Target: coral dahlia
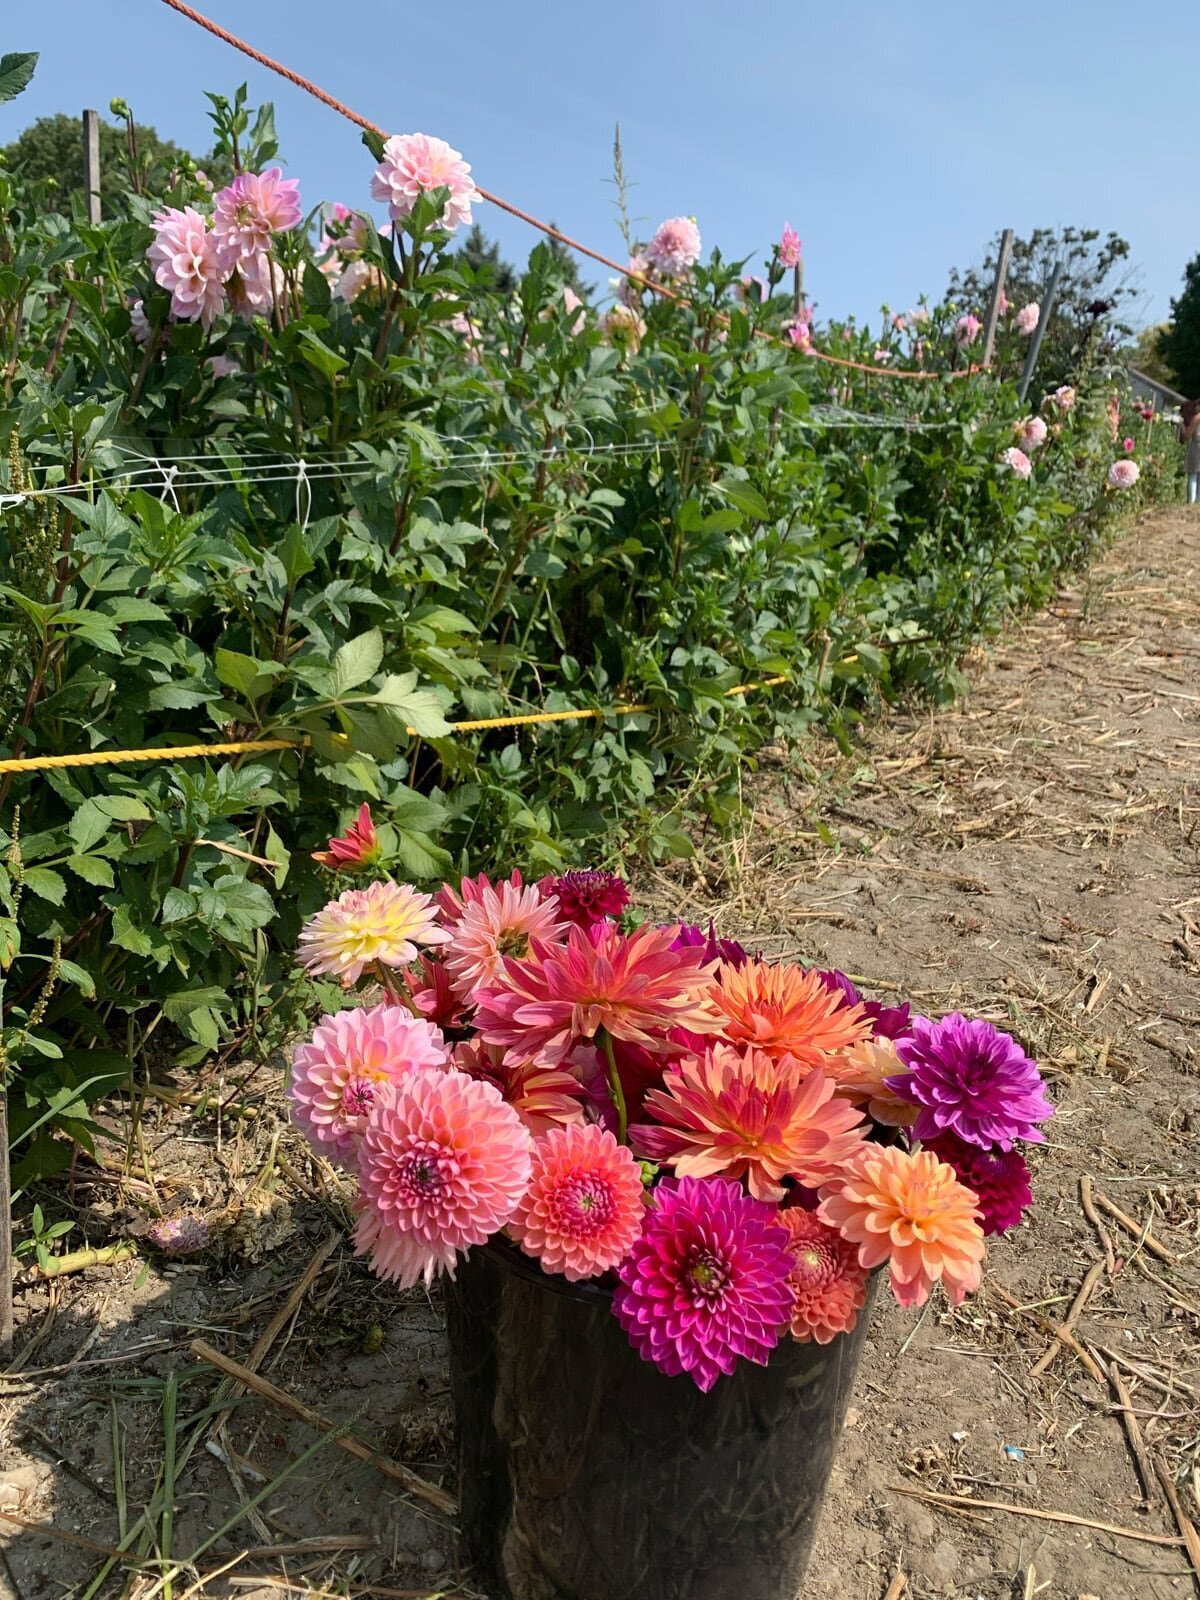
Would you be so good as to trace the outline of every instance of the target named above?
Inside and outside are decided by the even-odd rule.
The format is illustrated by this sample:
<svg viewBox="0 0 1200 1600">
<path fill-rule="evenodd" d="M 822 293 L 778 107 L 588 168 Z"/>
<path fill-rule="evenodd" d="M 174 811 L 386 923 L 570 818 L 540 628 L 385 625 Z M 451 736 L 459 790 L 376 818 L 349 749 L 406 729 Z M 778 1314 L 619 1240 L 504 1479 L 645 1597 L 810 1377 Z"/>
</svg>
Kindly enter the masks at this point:
<svg viewBox="0 0 1200 1600">
<path fill-rule="evenodd" d="M 859 1264 L 855 1247 L 815 1214 L 800 1207 L 790 1207 L 778 1212 L 778 1219 L 791 1235 L 792 1268 L 788 1282 L 795 1296 L 790 1324 L 793 1337 L 802 1342 L 830 1343 L 838 1335 L 852 1331 L 867 1296 L 868 1271 Z"/>
<path fill-rule="evenodd" d="M 829 992 L 817 971 L 747 959 L 741 966 L 722 965 L 713 993 L 714 1002 L 722 1016 L 722 1036 L 730 1042 L 758 1048 L 777 1058 L 788 1054 L 807 1067 L 819 1066 L 828 1054 L 846 1049 L 871 1033 L 861 1005 L 846 1007 L 840 994 Z"/>
<path fill-rule="evenodd" d="M 865 1126 L 860 1112 L 846 1100 L 836 1097 L 837 1083 L 819 1068 L 809 1068 L 790 1056 L 773 1057 L 760 1050 L 743 1051 L 719 1042 L 705 1056 L 685 1058 L 667 1069 L 661 1090 L 653 1090 L 646 1096 L 645 1111 L 659 1126 L 639 1125 L 635 1138 L 652 1158 L 671 1165 L 679 1177 L 706 1177 L 719 1173 L 746 1180 L 751 1195 L 762 1201 L 779 1201 L 785 1194 L 784 1180 L 792 1177 L 811 1189 L 831 1178 L 864 1143 Z"/>
<path fill-rule="evenodd" d="M 545 1271 L 562 1274 L 570 1282 L 596 1277 L 617 1266 L 640 1236 L 646 1205 L 640 1169 L 633 1155 L 604 1128 L 590 1124 L 555 1128 L 534 1143 L 530 1184 L 507 1227 L 526 1254 L 538 1259 Z"/>
<path fill-rule="evenodd" d="M 288 1091 L 292 1119 L 317 1151 L 346 1165 L 352 1160 L 381 1085 L 400 1083 L 407 1074 L 418 1068 L 449 1068 L 451 1058 L 439 1028 L 397 1006 L 382 1004 L 369 1009 L 349 1009 L 322 1018 L 310 1038 L 294 1048 Z"/>
<path fill-rule="evenodd" d="M 637 1353 L 670 1376 L 686 1373 L 706 1393 L 722 1374 L 731 1374 L 740 1358 L 764 1365 L 789 1319 L 794 1297 L 788 1281 L 793 1263 L 787 1231 L 779 1225 L 776 1208 L 748 1198 L 737 1184 L 723 1179 L 661 1181 L 639 1238 L 617 1270 L 620 1283 L 613 1296 L 613 1311 Z"/>
<path fill-rule="evenodd" d="M 363 889 L 349 889 L 308 920 L 299 935 L 300 963 L 311 974 L 335 974 L 347 989 L 369 968 L 377 964 L 390 968 L 404 967 L 417 959 L 418 947 L 445 943 L 450 936 L 437 923 L 438 914 L 429 895 L 389 882 L 376 882 Z"/>
<path fill-rule="evenodd" d="M 975 1195 L 959 1182 L 952 1168 L 927 1149 L 912 1153 L 897 1148 L 868 1145 L 846 1164 L 839 1180 L 822 1187 L 818 1216 L 857 1248 L 859 1264 L 868 1270 L 889 1261 L 892 1290 L 901 1306 L 923 1305 L 935 1283 L 941 1281 L 953 1305 L 979 1287 L 985 1250 Z"/>
<path fill-rule="evenodd" d="M 828 1058 L 826 1069 L 841 1091 L 856 1103 L 863 1104 L 874 1122 L 891 1127 L 908 1127 L 914 1122 L 919 1109 L 889 1086 L 889 1079 L 903 1071 L 903 1064 L 898 1057 L 894 1040 L 883 1036 L 859 1042 L 845 1052 Z"/>
<path fill-rule="evenodd" d="M 506 957 L 528 957 L 533 940 L 544 946 L 559 945 L 566 936 L 569 924 L 562 918 L 557 901 L 543 896 L 537 887 L 502 883 L 497 886 L 487 885 L 465 905 L 453 927 L 444 959 L 458 993 L 472 999 L 480 988 L 498 979 Z"/>
<path fill-rule="evenodd" d="M 457 1072 L 420 1069 L 376 1097 L 359 1148 L 359 1217 L 355 1233 L 356 1253 L 370 1255 L 373 1270 L 405 1289 L 423 1278 L 427 1285 L 443 1270 L 453 1277 L 458 1254 L 484 1242 L 508 1222 L 529 1183 L 533 1139 L 512 1107 L 505 1104 L 496 1088 Z"/>
<path fill-rule="evenodd" d="M 584 1122 L 586 1090 L 579 1077 L 565 1068 L 528 1061 L 513 1065 L 506 1063 L 504 1048 L 472 1039 L 454 1046 L 454 1063 L 471 1077 L 491 1083 L 515 1110 L 531 1133 L 539 1137 L 555 1127 Z"/>
</svg>

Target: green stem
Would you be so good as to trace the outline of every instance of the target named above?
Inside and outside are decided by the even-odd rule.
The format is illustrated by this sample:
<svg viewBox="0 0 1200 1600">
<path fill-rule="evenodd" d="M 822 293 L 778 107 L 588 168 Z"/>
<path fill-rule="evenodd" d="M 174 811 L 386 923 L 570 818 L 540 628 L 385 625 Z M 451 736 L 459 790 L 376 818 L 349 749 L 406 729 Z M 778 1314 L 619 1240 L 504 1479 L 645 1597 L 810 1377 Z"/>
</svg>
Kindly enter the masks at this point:
<svg viewBox="0 0 1200 1600">
<path fill-rule="evenodd" d="M 608 1065 L 609 1091 L 618 1115 L 618 1140 L 623 1145 L 628 1143 L 627 1135 L 628 1115 L 624 1093 L 616 1063 L 613 1039 L 606 1029 L 601 1029 L 596 1037 L 602 1045 Z"/>
</svg>

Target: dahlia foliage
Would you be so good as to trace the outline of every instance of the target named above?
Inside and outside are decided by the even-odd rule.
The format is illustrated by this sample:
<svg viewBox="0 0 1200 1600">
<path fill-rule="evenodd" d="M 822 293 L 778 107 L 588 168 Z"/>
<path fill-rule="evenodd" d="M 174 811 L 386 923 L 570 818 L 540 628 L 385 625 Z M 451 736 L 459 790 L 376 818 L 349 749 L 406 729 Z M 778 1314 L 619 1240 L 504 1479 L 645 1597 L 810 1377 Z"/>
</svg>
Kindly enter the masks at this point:
<svg viewBox="0 0 1200 1600">
<path fill-rule="evenodd" d="M 430 895 L 385 879 L 346 891 L 312 918 L 301 934 L 301 960 L 310 973 L 373 988 L 369 1002 L 327 1015 L 294 1051 L 290 1091 L 294 1119 L 317 1153 L 354 1171 L 358 1185 L 356 1245 L 381 1275 L 404 1287 L 454 1273 L 463 1253 L 501 1235 L 548 1273 L 611 1287 L 613 1312 L 636 1352 L 668 1375 L 685 1375 L 705 1391 L 744 1360 L 764 1365 L 781 1337 L 826 1344 L 853 1328 L 867 1301 L 870 1273 L 883 1268 L 901 1305 L 920 1306 L 939 1282 L 953 1305 L 980 1285 L 986 1238 L 1017 1226 L 1032 1202 L 1029 1170 L 1016 1145 L 1037 1141 L 1052 1109 L 1037 1067 L 1015 1040 L 985 1021 L 952 1014 L 936 1021 L 864 999 L 846 975 L 757 958 L 710 926 L 637 924 L 620 878 L 583 870 L 527 885 L 516 871 L 498 883 L 478 876 Z M 370 861 L 377 837 L 365 806 L 349 832 L 316 858 L 336 870 L 354 871 Z"/>
</svg>

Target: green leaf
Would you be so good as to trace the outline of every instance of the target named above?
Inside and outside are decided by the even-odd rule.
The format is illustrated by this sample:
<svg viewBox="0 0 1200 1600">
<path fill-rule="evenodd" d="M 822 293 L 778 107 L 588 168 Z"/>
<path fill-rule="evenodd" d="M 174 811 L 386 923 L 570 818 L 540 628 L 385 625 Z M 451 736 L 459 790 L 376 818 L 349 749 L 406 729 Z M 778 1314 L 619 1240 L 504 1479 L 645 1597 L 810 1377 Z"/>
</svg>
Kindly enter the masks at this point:
<svg viewBox="0 0 1200 1600">
<path fill-rule="evenodd" d="M 66 858 L 65 865 L 86 882 L 101 887 L 110 888 L 114 886 L 115 880 L 112 865 L 106 858 L 97 855 L 77 854 Z"/>
<path fill-rule="evenodd" d="M 384 707 L 392 719 L 408 728 L 417 736 L 427 738 L 445 737 L 452 731 L 443 714 L 440 698 L 432 689 L 417 689 L 417 673 L 387 676 L 374 696 L 370 696 L 370 703 Z"/>
<path fill-rule="evenodd" d="M 90 974 L 82 967 L 67 958 L 60 958 L 59 965 L 60 977 L 77 988 L 85 999 L 95 998 L 95 984 Z"/>
<path fill-rule="evenodd" d="M 274 683 L 286 670 L 281 664 L 274 662 L 261 662 L 251 656 L 218 647 L 215 653 L 214 662 L 218 680 L 236 691 L 249 701 L 257 700 L 271 688 Z"/>
<path fill-rule="evenodd" d="M 765 521 L 770 519 L 770 509 L 760 492 L 747 482 L 726 479 L 718 483 L 716 487 L 730 502 L 742 512 L 758 521 Z"/>
<path fill-rule="evenodd" d="M 133 796 L 117 794 L 97 797 L 93 803 L 110 818 L 117 821 L 148 821 L 152 819 L 152 813 L 144 803 Z"/>
<path fill-rule="evenodd" d="M 153 948 L 152 942 L 145 932 L 133 924 L 129 906 L 123 903 L 117 906 L 113 912 L 110 937 L 112 942 L 136 955 L 145 956 L 150 954 Z"/>
<path fill-rule="evenodd" d="M 79 851 L 84 852 L 88 850 L 104 836 L 110 825 L 112 818 L 103 812 L 95 799 L 89 799 L 79 806 L 72 816 L 68 825 L 68 833 Z"/>
<path fill-rule="evenodd" d="M 373 629 L 346 642 L 333 656 L 333 697 L 338 700 L 349 691 L 367 681 L 377 673 L 382 662 L 384 649 L 382 635 L 378 629 Z"/>
<path fill-rule="evenodd" d="M 13 99 L 27 87 L 32 78 L 39 56 L 39 52 L 9 52 L 0 57 L 0 104 Z"/>
<path fill-rule="evenodd" d="M 25 885 L 31 892 L 57 906 L 62 905 L 66 892 L 66 884 L 61 875 L 47 868 L 33 867 L 25 871 Z"/>
<path fill-rule="evenodd" d="M 373 129 L 366 129 L 362 132 L 361 140 L 377 162 L 383 161 L 384 141 L 381 135 Z"/>
<path fill-rule="evenodd" d="M 309 328 L 303 326 L 300 330 L 300 354 L 306 361 L 325 377 L 334 377 L 348 366 L 347 360 L 329 347 Z"/>
</svg>

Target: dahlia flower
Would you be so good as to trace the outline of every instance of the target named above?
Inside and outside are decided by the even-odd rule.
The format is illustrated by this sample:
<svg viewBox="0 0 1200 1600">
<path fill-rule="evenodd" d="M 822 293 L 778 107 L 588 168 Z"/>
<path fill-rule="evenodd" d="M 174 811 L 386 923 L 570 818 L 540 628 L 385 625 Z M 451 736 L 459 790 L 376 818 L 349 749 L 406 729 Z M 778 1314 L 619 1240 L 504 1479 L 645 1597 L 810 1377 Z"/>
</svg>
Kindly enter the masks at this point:
<svg viewBox="0 0 1200 1600">
<path fill-rule="evenodd" d="M 904 1070 L 896 1051 L 895 1039 L 879 1035 L 851 1046 L 847 1051 L 827 1057 L 826 1070 L 841 1092 L 854 1103 L 863 1105 L 874 1122 L 891 1127 L 908 1127 L 916 1118 L 919 1109 L 888 1086 L 888 1079 Z"/>
<path fill-rule="evenodd" d="M 734 297 L 741 303 L 759 304 L 765 300 L 767 295 L 767 284 L 761 276 L 750 274 L 745 274 L 733 284 Z"/>
<path fill-rule="evenodd" d="M 856 1248 L 815 1214 L 798 1206 L 779 1211 L 777 1220 L 788 1230 L 791 1238 L 792 1269 L 788 1281 L 795 1296 L 790 1322 L 792 1336 L 799 1341 L 829 1344 L 837 1336 L 851 1331 L 867 1298 L 868 1272 L 858 1263 Z"/>
<path fill-rule="evenodd" d="M 707 932 L 698 925 L 681 923 L 674 927 L 673 949 L 693 948 L 702 950 L 706 961 L 719 961 L 739 966 L 748 959 L 748 953 L 738 941 L 717 937 L 711 918 Z"/>
<path fill-rule="evenodd" d="M 214 355 L 206 358 L 205 363 L 206 370 L 216 380 L 240 373 L 243 369 L 237 361 L 223 355 Z"/>
<path fill-rule="evenodd" d="M 261 174 L 241 173 L 216 195 L 213 204 L 213 232 L 228 255 L 235 258 L 256 257 L 267 250 L 274 234 L 296 228 L 302 217 L 298 180 L 283 179 L 280 167 L 273 167 Z"/>
<path fill-rule="evenodd" d="M 152 331 L 150 323 L 145 310 L 144 301 L 140 298 L 136 298 L 130 303 L 131 333 L 136 343 L 143 346 L 148 342 Z"/>
<path fill-rule="evenodd" d="M 892 358 L 892 352 L 882 348 L 877 348 L 873 353 L 873 360 L 878 363 L 885 363 Z"/>
<path fill-rule="evenodd" d="M 483 198 L 469 175 L 471 170 L 458 151 L 439 138 L 415 133 L 390 137 L 384 145 L 383 157 L 371 180 L 371 197 L 387 204 L 393 222 L 410 216 L 420 195 L 438 189 L 449 189 L 449 195 L 440 218 L 441 226 L 449 230 L 472 221 L 471 203 Z"/>
<path fill-rule="evenodd" d="M 1123 441 L 1123 448 L 1127 455 L 1131 453 L 1135 450 L 1135 439 L 1131 436 L 1127 436 Z"/>
<path fill-rule="evenodd" d="M 1039 323 L 1041 312 L 1040 303 L 1033 302 L 1022 307 L 1017 311 L 1014 321 L 1015 326 L 1018 332 L 1026 336 L 1032 335 Z"/>
<path fill-rule="evenodd" d="M 479 329 L 473 324 L 468 315 L 461 311 L 456 311 L 446 322 L 447 329 L 460 336 L 463 353 L 469 365 L 478 365 L 481 361 L 481 338 Z"/>
<path fill-rule="evenodd" d="M 985 1236 L 1001 1234 L 1018 1225 L 1033 1201 L 1029 1169 L 1019 1151 L 982 1150 L 950 1133 L 943 1133 L 926 1145 L 939 1159 L 953 1168 L 961 1184 L 976 1196 L 982 1216 L 982 1230 Z"/>
<path fill-rule="evenodd" d="M 564 284 L 561 290 L 563 309 L 568 319 L 568 331 L 575 335 L 582 333 L 586 327 L 586 303 L 569 284 Z"/>
<path fill-rule="evenodd" d="M 536 886 L 515 887 L 509 882 L 494 887 L 489 884 L 476 899 L 465 905 L 461 916 L 453 926 L 444 959 L 457 991 L 469 999 L 474 998 L 480 988 L 500 978 L 505 957 L 528 958 L 534 939 L 541 945 L 554 946 L 565 940 L 568 928 L 556 900 L 544 897 Z"/>
<path fill-rule="evenodd" d="M 374 865 L 379 859 L 380 848 L 369 805 L 363 802 L 355 819 L 347 828 L 345 834 L 329 838 L 326 850 L 313 852 L 311 858 L 320 864 L 333 868 L 346 867 L 360 867 Z"/>
<path fill-rule="evenodd" d="M 492 1084 L 519 1115 L 523 1123 L 534 1136 L 543 1135 L 553 1128 L 585 1121 L 585 1088 L 579 1077 L 566 1068 L 529 1061 L 514 1065 L 506 1063 L 504 1048 L 473 1039 L 456 1045 L 453 1051 L 455 1065 L 469 1076 Z"/>
<path fill-rule="evenodd" d="M 812 336 L 810 323 L 806 320 L 797 318 L 786 321 L 782 326 L 782 334 L 794 347 L 802 351 L 809 351 L 812 347 Z"/>
<path fill-rule="evenodd" d="M 757 1049 L 743 1051 L 719 1042 L 705 1056 L 685 1058 L 666 1069 L 662 1088 L 646 1095 L 645 1112 L 659 1126 L 640 1124 L 632 1136 L 651 1158 L 671 1166 L 679 1177 L 707 1177 L 716 1174 L 745 1179 L 751 1195 L 762 1201 L 780 1201 L 786 1192 L 783 1180 L 793 1178 L 811 1189 L 830 1179 L 863 1144 L 865 1127 L 860 1111 L 836 1094 L 837 1083 L 818 1068 L 813 1069 L 788 1056 L 774 1058 Z"/>
<path fill-rule="evenodd" d="M 300 964 L 311 974 L 333 974 L 349 989 L 368 967 L 378 964 L 392 969 L 407 966 L 417 958 L 419 946 L 444 944 L 450 937 L 438 924 L 438 914 L 429 895 L 389 882 L 375 882 L 364 889 L 349 889 L 309 919 L 299 934 Z"/>
<path fill-rule="evenodd" d="M 709 1391 L 720 1376 L 732 1372 L 740 1358 L 764 1366 L 789 1318 L 794 1297 L 788 1281 L 793 1263 L 787 1231 L 779 1225 L 776 1208 L 748 1198 L 736 1183 L 718 1179 L 660 1181 L 640 1237 L 617 1270 L 620 1282 L 613 1295 L 613 1311 L 637 1353 L 671 1376 L 687 1373 L 702 1391 Z"/>
<path fill-rule="evenodd" d="M 474 878 L 462 878 L 457 892 L 447 883 L 442 885 L 434 897 L 443 925 L 452 931 L 460 918 L 466 906 L 481 899 L 485 891 L 501 886 L 500 882 L 494 886 L 486 873 L 480 873 Z M 523 880 L 520 870 L 513 870 L 506 882 L 515 889 L 522 888 Z"/>
<path fill-rule="evenodd" d="M 1008 1151 L 1015 1140 L 1044 1141 L 1037 1125 L 1054 1113 L 1035 1062 L 1027 1057 L 1015 1040 L 983 1019 L 970 1019 L 952 1012 L 937 1022 L 914 1017 L 911 1036 L 896 1042 L 897 1055 L 908 1070 L 888 1080 L 888 1087 L 921 1108 L 913 1128 L 913 1137 L 924 1142 L 947 1130 L 986 1150 L 994 1145 Z"/>
<path fill-rule="evenodd" d="M 449 1068 L 451 1058 L 439 1028 L 397 1006 L 384 1004 L 368 1009 L 349 1009 L 323 1017 L 310 1038 L 294 1048 L 288 1088 L 292 1119 L 316 1151 L 347 1165 L 352 1159 L 381 1086 L 398 1083 L 417 1068 Z"/>
<path fill-rule="evenodd" d="M 698 260 L 701 252 L 701 236 L 695 220 L 688 217 L 677 217 L 666 220 L 659 225 L 645 251 L 647 261 L 665 277 L 679 277 L 685 275 Z"/>
<path fill-rule="evenodd" d="M 1065 413 L 1072 409 L 1076 401 L 1076 390 L 1071 385 L 1061 385 L 1053 393 L 1051 399 L 1059 411 Z"/>
<path fill-rule="evenodd" d="M 1032 463 L 1027 455 L 1020 449 L 1016 447 L 1009 447 L 1001 453 L 1001 462 L 1008 466 L 1016 477 L 1023 480 L 1028 480 L 1032 474 Z"/>
<path fill-rule="evenodd" d="M 570 922 L 584 928 L 605 920 L 616 920 L 628 906 L 630 898 L 627 886 L 618 875 L 598 870 L 588 869 L 571 871 L 560 876 L 543 879 L 538 887 L 543 895 L 555 897 L 563 916 Z"/>
<path fill-rule="evenodd" d="M 458 1254 L 484 1242 L 510 1220 L 529 1183 L 533 1140 L 513 1108 L 505 1104 L 496 1088 L 458 1072 L 420 1069 L 377 1097 L 359 1146 L 359 1217 L 355 1233 L 356 1253 L 370 1253 L 373 1270 L 407 1289 L 423 1278 L 427 1285 L 443 1270 L 453 1278 Z"/>
<path fill-rule="evenodd" d="M 508 1231 L 525 1253 L 539 1260 L 544 1271 L 561 1274 L 571 1283 L 596 1277 L 616 1267 L 639 1238 L 646 1210 L 640 1167 L 631 1152 L 604 1129 L 593 1124 L 555 1128 L 536 1141 L 533 1152 L 531 1180 L 508 1225 Z"/>
<path fill-rule="evenodd" d="M 428 1020 L 445 1029 L 460 1029 L 463 1024 L 465 1004 L 463 999 L 454 988 L 450 973 L 442 961 L 422 953 L 417 964 L 407 975 L 409 998 L 416 1011 Z"/>
<path fill-rule="evenodd" d="M 647 324 L 634 307 L 623 303 L 617 303 L 611 307 L 599 318 L 598 328 L 607 343 L 625 345 L 631 354 L 636 354 L 647 331 Z"/>
<path fill-rule="evenodd" d="M 579 1041 L 595 1038 L 602 1028 L 614 1039 L 642 1045 L 655 1054 L 674 1049 L 666 1035 L 673 1027 L 707 1035 L 722 1026 L 710 996 L 713 968 L 697 951 L 671 949 L 671 931 L 644 927 L 627 936 L 607 922 L 584 929 L 571 927 L 566 947 L 557 948 L 534 941 L 530 960 L 506 958 L 496 984 L 477 993 L 476 1027 L 485 1041 L 507 1046 L 510 1061 L 534 1058 L 560 1062 Z"/>
<path fill-rule="evenodd" d="M 637 279 L 647 280 L 652 270 L 651 264 L 644 252 L 639 251 L 631 255 L 627 263 L 626 272 L 616 283 L 618 301 L 628 308 L 636 308 L 640 306 L 644 284 Z"/>
<path fill-rule="evenodd" d="M 269 312 L 274 306 L 285 311 L 287 302 L 286 281 L 282 266 L 265 254 L 238 257 L 226 281 L 225 288 L 230 311 L 248 320 L 261 312 Z"/>
<path fill-rule="evenodd" d="M 1020 446 L 1025 452 L 1035 451 L 1045 442 L 1048 431 L 1046 422 L 1041 417 L 1031 416 L 1018 425 L 1017 433 Z"/>
<path fill-rule="evenodd" d="M 778 258 L 780 266 L 789 269 L 796 267 L 800 262 L 802 250 L 802 242 L 797 232 L 788 223 L 785 224 L 778 248 Z"/>
<path fill-rule="evenodd" d="M 171 313 L 180 320 L 198 320 L 209 330 L 223 307 L 225 299 L 224 283 L 229 271 L 218 241 L 208 227 L 206 219 L 192 207 L 182 209 L 166 208 L 155 213 L 153 219 L 155 237 L 147 252 L 147 259 L 153 268 L 155 281 L 171 293 Z"/>
<path fill-rule="evenodd" d="M 333 297 L 347 304 L 353 304 L 366 290 L 384 291 L 388 285 L 385 274 L 374 262 L 360 258 L 349 261 L 340 275 L 333 290 Z"/>
<path fill-rule="evenodd" d="M 1116 461 L 1110 466 L 1107 476 L 1108 484 L 1114 488 L 1123 489 L 1132 487 L 1138 480 L 1140 476 L 1140 469 L 1137 463 L 1130 459 L 1121 459 Z"/>
<path fill-rule="evenodd" d="M 740 966 L 722 965 L 711 996 L 720 1014 L 722 1038 L 733 1044 L 757 1047 L 773 1057 L 792 1056 L 805 1067 L 818 1067 L 829 1053 L 844 1050 L 870 1035 L 870 1027 L 861 1006 L 845 1007 L 841 996 L 829 992 L 816 972 L 749 959 Z"/>
<path fill-rule="evenodd" d="M 982 327 L 981 320 L 969 312 L 959 317 L 955 325 L 955 340 L 960 348 L 965 348 L 973 343 L 977 339 Z"/>
<path fill-rule="evenodd" d="M 952 1168 L 927 1149 L 912 1153 L 893 1147 L 867 1145 L 848 1163 L 837 1183 L 824 1186 L 817 1215 L 857 1248 L 859 1265 L 868 1270 L 889 1261 L 892 1291 L 902 1306 L 922 1305 L 936 1282 L 941 1281 L 952 1304 L 957 1305 L 980 1285 L 985 1250 L 975 1195 L 958 1181 Z"/>
</svg>

